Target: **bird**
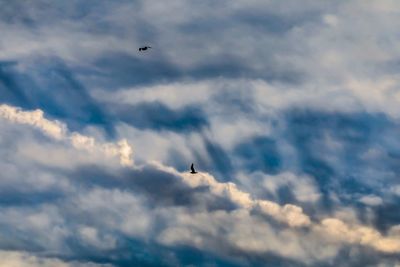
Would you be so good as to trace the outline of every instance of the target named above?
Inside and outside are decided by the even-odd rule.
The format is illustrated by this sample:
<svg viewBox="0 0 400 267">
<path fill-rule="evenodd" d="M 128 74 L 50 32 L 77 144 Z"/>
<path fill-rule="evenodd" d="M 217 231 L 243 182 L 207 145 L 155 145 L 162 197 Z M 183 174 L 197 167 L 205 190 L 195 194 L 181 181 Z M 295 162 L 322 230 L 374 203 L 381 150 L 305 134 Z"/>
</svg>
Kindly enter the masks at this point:
<svg viewBox="0 0 400 267">
<path fill-rule="evenodd" d="M 197 173 L 194 168 L 194 164 L 192 162 L 190 169 L 191 167 L 191 172 L 189 173 L 193 174 L 196 174 Z"/>
<path fill-rule="evenodd" d="M 143 46 L 145 47 L 141 47 L 140 46 L 139 51 L 146 51 L 148 49 L 153 48 L 149 46 Z"/>
</svg>

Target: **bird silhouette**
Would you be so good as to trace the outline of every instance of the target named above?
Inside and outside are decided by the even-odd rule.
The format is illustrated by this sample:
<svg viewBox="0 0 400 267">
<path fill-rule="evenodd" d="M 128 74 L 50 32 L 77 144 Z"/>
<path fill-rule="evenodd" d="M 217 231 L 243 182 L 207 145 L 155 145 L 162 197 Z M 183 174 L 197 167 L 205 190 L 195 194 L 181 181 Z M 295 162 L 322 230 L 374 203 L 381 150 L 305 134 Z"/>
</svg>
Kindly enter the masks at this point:
<svg viewBox="0 0 400 267">
<path fill-rule="evenodd" d="M 197 173 L 194 168 L 194 164 L 192 162 L 190 169 L 191 167 L 191 172 L 189 173 L 193 174 L 196 174 Z"/>
<path fill-rule="evenodd" d="M 149 46 L 143 46 L 145 47 L 141 47 L 140 46 L 139 51 L 147 51 L 145 50 L 152 48 Z"/>
</svg>

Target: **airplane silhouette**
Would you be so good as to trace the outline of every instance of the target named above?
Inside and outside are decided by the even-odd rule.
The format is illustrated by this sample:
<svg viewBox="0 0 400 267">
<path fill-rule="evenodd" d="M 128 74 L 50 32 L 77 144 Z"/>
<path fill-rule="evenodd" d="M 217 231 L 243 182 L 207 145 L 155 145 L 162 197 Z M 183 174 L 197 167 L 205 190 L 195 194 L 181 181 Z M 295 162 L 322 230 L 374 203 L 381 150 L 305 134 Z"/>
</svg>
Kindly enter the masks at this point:
<svg viewBox="0 0 400 267">
<path fill-rule="evenodd" d="M 143 46 L 145 47 L 141 47 L 140 46 L 139 51 L 144 51 L 151 48 L 150 46 Z"/>
<path fill-rule="evenodd" d="M 191 172 L 189 173 L 193 174 L 196 174 L 197 173 L 194 168 L 194 164 L 192 162 L 191 167 Z"/>
</svg>

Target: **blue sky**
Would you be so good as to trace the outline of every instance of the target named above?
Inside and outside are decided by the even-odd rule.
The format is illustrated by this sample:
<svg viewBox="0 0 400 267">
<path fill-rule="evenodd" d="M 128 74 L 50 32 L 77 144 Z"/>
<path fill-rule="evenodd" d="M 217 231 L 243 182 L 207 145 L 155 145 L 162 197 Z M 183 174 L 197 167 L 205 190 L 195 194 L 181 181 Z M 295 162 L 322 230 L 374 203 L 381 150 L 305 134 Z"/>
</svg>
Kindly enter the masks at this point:
<svg viewBox="0 0 400 267">
<path fill-rule="evenodd" d="M 282 0 L 192 1 L 93 1 L 89 0 L 57 1 L 0 1 L 0 229 L 0 266 L 107 266 L 374 266 L 389 267 L 400 266 L 399 165 L 400 161 L 399 120 L 400 4 L 395 0 L 308 1 Z M 192 161 L 199 172 L 196 176 L 188 173 Z M 152 49 L 139 54 L 138 47 L 151 44 Z"/>
</svg>

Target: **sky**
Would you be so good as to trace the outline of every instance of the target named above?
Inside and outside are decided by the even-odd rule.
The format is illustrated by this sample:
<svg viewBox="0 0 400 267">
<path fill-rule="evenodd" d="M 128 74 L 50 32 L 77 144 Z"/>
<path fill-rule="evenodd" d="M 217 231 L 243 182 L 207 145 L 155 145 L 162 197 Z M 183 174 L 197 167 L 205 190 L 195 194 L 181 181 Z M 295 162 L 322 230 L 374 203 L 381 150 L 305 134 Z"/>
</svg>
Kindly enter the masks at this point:
<svg viewBox="0 0 400 267">
<path fill-rule="evenodd" d="M 258 0 L 211 1 L 173 0 L 168 1 L 138 0 L 35 0 L 0 1 L 0 267 L 32 267 L 235 266 L 363 266 L 400 267 L 400 88 L 400 2 L 395 0 L 340 0 L 336 1 Z M 191 162 L 195 164 L 198 174 L 188 173 Z M 153 48 L 139 53 L 138 48 L 149 44 Z"/>
</svg>

